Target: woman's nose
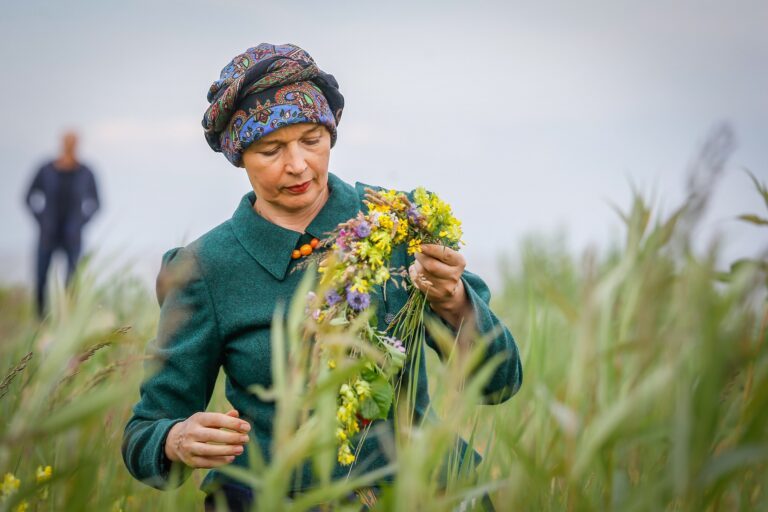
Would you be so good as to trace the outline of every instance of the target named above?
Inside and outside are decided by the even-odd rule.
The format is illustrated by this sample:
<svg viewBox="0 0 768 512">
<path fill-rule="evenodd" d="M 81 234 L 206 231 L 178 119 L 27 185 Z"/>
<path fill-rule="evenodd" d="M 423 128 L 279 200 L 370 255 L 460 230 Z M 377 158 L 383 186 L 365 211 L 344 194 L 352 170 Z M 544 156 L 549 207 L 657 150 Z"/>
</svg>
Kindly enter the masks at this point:
<svg viewBox="0 0 768 512">
<path fill-rule="evenodd" d="M 307 165 L 304 155 L 300 148 L 296 145 L 291 144 L 287 146 L 285 166 L 286 172 L 297 174 L 301 174 L 306 169 Z"/>
</svg>

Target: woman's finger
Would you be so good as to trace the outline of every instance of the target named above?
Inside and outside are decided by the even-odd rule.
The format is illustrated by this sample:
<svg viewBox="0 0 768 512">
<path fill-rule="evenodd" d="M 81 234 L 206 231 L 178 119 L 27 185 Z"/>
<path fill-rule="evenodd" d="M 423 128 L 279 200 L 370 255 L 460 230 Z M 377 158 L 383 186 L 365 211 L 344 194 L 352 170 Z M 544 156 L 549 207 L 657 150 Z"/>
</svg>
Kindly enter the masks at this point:
<svg viewBox="0 0 768 512">
<path fill-rule="evenodd" d="M 239 432 L 233 432 L 212 428 L 200 428 L 195 431 L 193 435 L 193 440 L 197 442 L 201 442 L 205 443 L 210 442 L 231 445 L 238 445 L 247 444 L 249 440 L 248 436 Z"/>
<path fill-rule="evenodd" d="M 440 260 L 428 255 L 416 253 L 415 258 L 429 275 L 427 277 L 429 278 L 433 276 L 438 278 L 447 279 L 458 279 L 464 268 L 461 268 L 449 265 Z"/>
<path fill-rule="evenodd" d="M 212 428 L 224 428 L 244 433 L 250 432 L 250 425 L 245 421 L 227 414 L 208 412 L 198 413 L 192 416 L 196 418 L 196 422 L 205 427 Z"/>
<path fill-rule="evenodd" d="M 234 461 L 234 456 L 220 457 L 202 457 L 192 456 L 185 463 L 193 468 L 206 469 L 219 467 L 230 463 Z"/>
<path fill-rule="evenodd" d="M 456 292 L 460 284 L 460 280 L 454 278 L 448 279 L 443 279 L 430 276 L 419 271 L 420 266 L 416 263 L 409 268 L 409 274 L 414 285 L 431 299 L 443 299 L 452 297 Z"/>
<path fill-rule="evenodd" d="M 433 286 L 433 283 L 426 277 L 423 266 L 417 261 L 409 267 L 409 276 L 413 284 L 421 291 L 426 293 L 429 288 Z"/>
<path fill-rule="evenodd" d="M 455 293 L 459 286 L 460 281 L 454 280 L 449 280 L 435 279 L 429 293 L 429 297 L 432 299 L 446 299 L 452 297 Z"/>
<path fill-rule="evenodd" d="M 194 457 L 217 457 L 236 456 L 243 453 L 244 449 L 241 445 L 213 444 L 194 442 L 189 448 L 189 454 Z"/>
<path fill-rule="evenodd" d="M 423 244 L 421 247 L 422 253 L 439 260 L 451 266 L 458 266 L 465 267 L 466 262 L 462 254 L 448 247 L 436 244 Z"/>
</svg>

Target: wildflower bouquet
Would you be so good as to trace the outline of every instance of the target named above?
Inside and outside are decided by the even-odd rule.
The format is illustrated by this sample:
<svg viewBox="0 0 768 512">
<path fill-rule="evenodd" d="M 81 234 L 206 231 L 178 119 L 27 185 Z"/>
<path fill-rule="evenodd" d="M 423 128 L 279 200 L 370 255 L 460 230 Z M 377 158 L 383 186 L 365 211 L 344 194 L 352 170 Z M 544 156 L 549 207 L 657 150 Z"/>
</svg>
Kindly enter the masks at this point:
<svg viewBox="0 0 768 512">
<path fill-rule="evenodd" d="M 332 248 L 320 263 L 320 294 L 312 294 L 309 306 L 316 321 L 327 326 L 349 326 L 356 318 L 368 313 L 372 304 L 371 293 L 375 287 L 384 286 L 390 279 L 403 278 L 408 274 L 403 269 L 390 269 L 393 248 L 406 243 L 409 256 L 421 251 L 421 244 L 439 244 L 457 249 L 461 241 L 461 225 L 451 212 L 450 206 L 434 194 L 420 188 L 414 192 L 413 201 L 401 192 L 366 190 L 367 213 L 360 212 L 358 216 L 338 226 L 327 243 Z M 357 349 L 350 355 L 363 361 L 362 370 L 339 387 L 337 419 L 338 462 L 348 466 L 355 460 L 350 439 L 373 420 L 386 419 L 395 400 L 401 371 L 411 352 L 424 337 L 424 308 L 427 297 L 414 285 L 406 304 L 384 332 L 373 322 L 362 322 L 356 334 L 375 349 L 374 355 Z M 335 368 L 338 354 L 328 354 L 328 366 Z"/>
</svg>

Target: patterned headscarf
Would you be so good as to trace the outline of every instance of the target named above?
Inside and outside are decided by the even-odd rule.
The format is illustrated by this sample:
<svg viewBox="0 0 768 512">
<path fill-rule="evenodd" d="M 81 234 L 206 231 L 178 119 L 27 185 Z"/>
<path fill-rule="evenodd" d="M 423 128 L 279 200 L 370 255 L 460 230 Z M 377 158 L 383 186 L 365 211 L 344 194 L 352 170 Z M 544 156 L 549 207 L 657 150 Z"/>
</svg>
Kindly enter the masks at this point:
<svg viewBox="0 0 768 512">
<path fill-rule="evenodd" d="M 327 127 L 331 134 L 331 146 L 336 142 L 336 128 L 342 113 L 344 101 L 334 77 L 320 70 L 312 58 L 302 49 L 292 44 L 274 45 L 264 43 L 247 50 L 233 59 L 222 71 L 219 79 L 212 84 L 208 93 L 209 108 L 205 112 L 202 122 L 207 142 L 214 151 L 221 152 L 236 166 L 242 166 L 242 153 L 249 145 L 281 127 L 292 124 L 309 122 L 321 124 Z"/>
</svg>

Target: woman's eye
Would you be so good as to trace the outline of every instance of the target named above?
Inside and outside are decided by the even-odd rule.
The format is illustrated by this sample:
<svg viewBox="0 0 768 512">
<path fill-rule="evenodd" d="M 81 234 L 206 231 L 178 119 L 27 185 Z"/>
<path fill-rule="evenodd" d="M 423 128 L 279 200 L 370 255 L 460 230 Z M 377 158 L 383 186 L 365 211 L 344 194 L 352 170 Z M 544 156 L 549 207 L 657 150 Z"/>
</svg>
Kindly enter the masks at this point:
<svg viewBox="0 0 768 512">
<path fill-rule="evenodd" d="M 319 138 L 313 138 L 315 139 L 310 139 L 303 141 L 308 145 L 315 145 L 318 143 L 320 139 Z"/>
<path fill-rule="evenodd" d="M 275 149 L 259 152 L 263 155 L 268 156 L 273 156 L 277 154 L 279 150 L 279 148 L 273 148 Z"/>
</svg>

